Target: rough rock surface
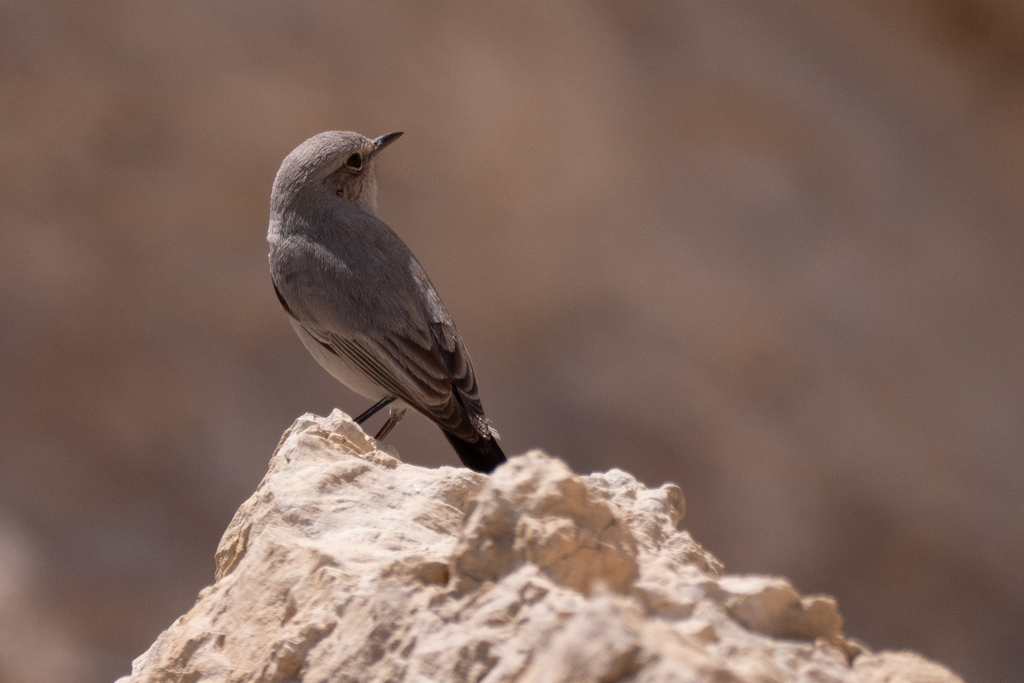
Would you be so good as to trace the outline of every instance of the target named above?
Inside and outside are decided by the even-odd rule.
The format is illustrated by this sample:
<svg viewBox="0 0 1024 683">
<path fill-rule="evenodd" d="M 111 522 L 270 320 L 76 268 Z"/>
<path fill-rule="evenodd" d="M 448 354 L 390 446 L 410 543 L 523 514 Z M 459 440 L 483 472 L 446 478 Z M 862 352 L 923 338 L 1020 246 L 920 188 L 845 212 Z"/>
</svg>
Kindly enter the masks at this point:
<svg viewBox="0 0 1024 683">
<path fill-rule="evenodd" d="M 404 464 L 368 437 L 345 415 L 337 411 L 327 418 L 305 415 L 285 434 L 256 493 L 237 511 L 216 553 L 216 583 L 202 591 L 194 608 L 180 618 L 134 663 L 130 681 L 702 681 L 768 683 L 776 681 L 953 683 L 960 678 L 912 653 L 872 652 L 843 635 L 835 601 L 825 596 L 801 596 L 784 578 L 722 575 L 722 565 L 678 526 L 684 514 L 684 495 L 673 483 L 650 490 L 621 469 L 578 477 L 562 462 L 537 451 L 513 458 L 489 477 L 461 468 L 428 469 Z"/>
</svg>

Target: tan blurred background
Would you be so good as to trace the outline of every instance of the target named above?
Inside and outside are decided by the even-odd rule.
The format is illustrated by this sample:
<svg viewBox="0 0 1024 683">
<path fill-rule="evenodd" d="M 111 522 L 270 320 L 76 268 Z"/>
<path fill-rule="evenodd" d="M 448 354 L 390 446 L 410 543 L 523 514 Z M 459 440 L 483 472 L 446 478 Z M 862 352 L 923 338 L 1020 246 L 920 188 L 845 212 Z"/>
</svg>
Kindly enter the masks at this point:
<svg viewBox="0 0 1024 683">
<path fill-rule="evenodd" d="M 301 413 L 367 407 L 314 364 L 294 336 L 269 286 L 265 239 L 270 185 L 281 159 L 304 138 L 326 129 L 407 132 L 382 158 L 381 210 L 429 271 L 473 353 L 486 405 L 510 453 L 543 446 L 582 472 L 621 466 L 651 485 L 677 480 L 688 497 L 687 527 L 735 572 L 785 573 L 804 591 L 838 595 L 849 633 L 875 647 L 916 649 L 955 668 L 974 683 L 1017 680 L 1024 669 L 1024 316 L 1024 6 L 1015 0 L 521 2 L 483 10 L 481 3 L 1 2 L 0 7 L 0 681 L 78 683 L 114 679 L 212 580 L 214 548 L 233 511 L 253 490 L 282 431 Z M 409 417 L 391 440 L 409 462 L 431 465 L 457 462 L 440 433 L 422 418 Z"/>
</svg>

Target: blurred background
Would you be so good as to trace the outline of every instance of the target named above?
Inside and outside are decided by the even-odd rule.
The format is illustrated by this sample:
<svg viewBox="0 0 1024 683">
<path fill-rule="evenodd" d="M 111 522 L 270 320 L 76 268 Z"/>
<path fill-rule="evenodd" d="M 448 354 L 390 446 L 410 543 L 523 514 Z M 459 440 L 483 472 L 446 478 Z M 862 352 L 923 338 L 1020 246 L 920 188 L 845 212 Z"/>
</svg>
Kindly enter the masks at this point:
<svg viewBox="0 0 1024 683">
<path fill-rule="evenodd" d="M 849 634 L 878 649 L 913 648 L 956 669 L 972 683 L 1020 680 L 1024 596 L 1024 6 L 1013 0 L 686 1 L 473 3 L 77 2 L 2 0 L 0 10 L 0 681 L 92 683 L 116 678 L 212 582 L 215 545 L 237 506 L 253 491 L 282 432 L 303 412 L 360 411 L 367 405 L 319 369 L 294 335 L 270 288 L 265 243 L 270 185 L 282 158 L 305 138 L 327 129 L 407 133 L 381 157 L 381 212 L 428 270 L 472 352 L 486 407 L 511 454 L 540 446 L 584 472 L 622 467 L 652 486 L 676 480 L 688 498 L 687 528 L 734 572 L 787 574 L 802 591 L 836 594 Z M 407 461 L 431 466 L 458 462 L 437 429 L 411 415 L 390 439 Z"/>
</svg>

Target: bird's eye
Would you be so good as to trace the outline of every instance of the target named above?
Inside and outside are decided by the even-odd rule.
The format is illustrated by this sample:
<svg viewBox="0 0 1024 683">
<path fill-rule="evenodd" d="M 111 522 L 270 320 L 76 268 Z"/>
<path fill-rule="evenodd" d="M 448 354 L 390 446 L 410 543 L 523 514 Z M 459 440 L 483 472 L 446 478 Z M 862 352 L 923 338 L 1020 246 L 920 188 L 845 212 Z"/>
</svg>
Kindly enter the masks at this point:
<svg viewBox="0 0 1024 683">
<path fill-rule="evenodd" d="M 345 162 L 345 165 L 349 168 L 356 170 L 360 169 L 362 165 L 362 156 L 358 153 L 354 153 L 349 156 Z"/>
</svg>

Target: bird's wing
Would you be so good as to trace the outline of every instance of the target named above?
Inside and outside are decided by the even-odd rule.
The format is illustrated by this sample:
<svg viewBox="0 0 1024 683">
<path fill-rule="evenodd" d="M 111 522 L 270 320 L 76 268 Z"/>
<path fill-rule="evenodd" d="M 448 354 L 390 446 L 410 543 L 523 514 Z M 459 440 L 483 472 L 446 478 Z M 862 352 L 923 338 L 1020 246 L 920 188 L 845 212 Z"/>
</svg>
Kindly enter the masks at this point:
<svg viewBox="0 0 1024 683">
<path fill-rule="evenodd" d="M 423 293 L 424 311 L 435 350 L 442 360 L 450 378 L 457 398 L 465 410 L 476 431 L 485 437 L 498 435 L 484 415 L 474 371 L 470 357 L 458 331 L 431 282 L 422 267 L 413 256 L 410 263 L 410 272 Z"/>
<path fill-rule="evenodd" d="M 408 330 L 412 333 L 393 333 L 383 337 L 343 337 L 335 334 L 310 332 L 325 348 L 358 369 L 384 390 L 430 417 L 444 429 L 468 441 L 474 441 L 478 438 L 476 426 L 460 401 L 444 362 L 425 330 Z"/>
<path fill-rule="evenodd" d="M 479 391 L 472 364 L 468 353 L 456 328 L 450 322 L 446 323 L 430 322 L 430 331 L 437 350 L 445 365 L 459 400 L 476 430 L 485 437 L 498 435 L 485 416 L 479 396 Z"/>
<path fill-rule="evenodd" d="M 423 268 L 400 239 L 376 218 L 365 218 L 383 242 L 346 243 L 342 248 L 301 239 L 290 243 L 286 258 L 272 258 L 272 273 L 276 289 L 286 309 L 321 346 L 347 361 L 375 383 L 437 422 L 444 429 L 470 442 L 493 433 L 483 413 L 473 367 L 460 336 Z M 368 224 L 360 236 L 371 234 Z M 401 267 L 395 268 L 397 255 Z"/>
</svg>

